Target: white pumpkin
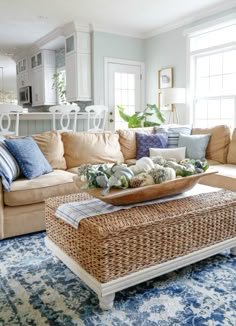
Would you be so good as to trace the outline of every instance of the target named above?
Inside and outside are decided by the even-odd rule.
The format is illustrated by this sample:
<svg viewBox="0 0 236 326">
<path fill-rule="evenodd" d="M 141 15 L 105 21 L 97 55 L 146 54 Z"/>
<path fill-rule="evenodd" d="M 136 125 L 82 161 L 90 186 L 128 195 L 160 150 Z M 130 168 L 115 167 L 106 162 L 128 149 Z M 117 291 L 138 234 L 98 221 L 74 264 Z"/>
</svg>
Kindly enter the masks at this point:
<svg viewBox="0 0 236 326">
<path fill-rule="evenodd" d="M 136 166 L 137 166 L 145 171 L 148 171 L 154 168 L 154 164 L 151 158 L 147 157 L 144 157 L 136 161 Z"/>
</svg>

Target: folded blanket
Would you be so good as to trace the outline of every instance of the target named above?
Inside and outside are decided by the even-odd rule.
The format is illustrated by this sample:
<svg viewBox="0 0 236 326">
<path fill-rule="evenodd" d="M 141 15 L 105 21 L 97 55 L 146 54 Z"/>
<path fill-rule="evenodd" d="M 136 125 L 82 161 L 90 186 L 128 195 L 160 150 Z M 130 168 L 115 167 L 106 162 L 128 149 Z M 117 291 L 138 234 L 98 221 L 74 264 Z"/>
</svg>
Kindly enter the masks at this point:
<svg viewBox="0 0 236 326">
<path fill-rule="evenodd" d="M 86 200 L 68 203 L 63 204 L 58 207 L 55 213 L 56 217 L 61 219 L 75 228 L 78 228 L 79 224 L 82 219 L 98 215 L 111 213 L 117 211 L 124 209 L 130 209 L 134 207 L 141 206 L 150 205 L 172 200 L 173 199 L 180 199 L 182 198 L 200 194 L 201 193 L 206 193 L 220 190 L 219 188 L 215 188 L 198 184 L 193 188 L 191 190 L 181 194 L 162 198 L 146 202 L 132 204 L 132 205 L 119 206 L 115 206 L 104 202 L 100 200 L 95 198 L 90 200 Z"/>
</svg>

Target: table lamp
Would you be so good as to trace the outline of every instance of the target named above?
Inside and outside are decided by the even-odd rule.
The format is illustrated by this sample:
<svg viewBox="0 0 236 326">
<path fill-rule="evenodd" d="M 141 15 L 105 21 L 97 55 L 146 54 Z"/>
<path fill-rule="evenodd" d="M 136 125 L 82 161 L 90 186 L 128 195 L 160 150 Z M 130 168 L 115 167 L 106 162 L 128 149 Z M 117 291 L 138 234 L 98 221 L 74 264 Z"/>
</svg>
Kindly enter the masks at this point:
<svg viewBox="0 0 236 326">
<path fill-rule="evenodd" d="M 184 104 L 185 102 L 185 88 L 163 88 L 165 89 L 161 89 L 162 100 L 162 104 L 163 106 L 167 105 L 171 105 L 171 111 L 169 117 L 168 124 L 172 120 L 173 123 L 178 123 L 178 115 L 177 113 L 175 104 Z"/>
</svg>

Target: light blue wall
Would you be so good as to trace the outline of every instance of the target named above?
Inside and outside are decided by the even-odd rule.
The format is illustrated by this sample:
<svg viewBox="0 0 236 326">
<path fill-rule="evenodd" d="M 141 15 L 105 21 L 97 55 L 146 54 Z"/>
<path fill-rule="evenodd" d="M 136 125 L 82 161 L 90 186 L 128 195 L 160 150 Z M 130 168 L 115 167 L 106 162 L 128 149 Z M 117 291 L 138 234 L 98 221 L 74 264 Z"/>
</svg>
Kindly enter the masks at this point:
<svg viewBox="0 0 236 326">
<path fill-rule="evenodd" d="M 93 85 L 94 103 L 99 104 L 104 104 L 104 57 L 107 57 L 123 59 L 138 61 L 145 61 L 145 50 L 144 46 L 145 41 L 141 39 L 131 37 L 123 36 L 101 32 L 94 32 L 92 37 L 93 57 L 92 55 L 93 71 Z"/>
<path fill-rule="evenodd" d="M 174 67 L 174 87 L 186 87 L 186 60 L 187 56 L 186 43 L 186 37 L 183 32 L 187 29 L 195 26 L 236 12 L 236 8 L 235 8 L 216 15 L 206 18 L 185 26 L 156 36 L 145 40 L 145 53 L 146 75 L 146 101 L 152 103 L 157 103 L 158 75 L 158 70 L 168 67 Z M 180 123 L 188 123 L 187 118 L 188 116 L 184 105 L 178 105 L 178 111 L 180 111 Z"/>
</svg>

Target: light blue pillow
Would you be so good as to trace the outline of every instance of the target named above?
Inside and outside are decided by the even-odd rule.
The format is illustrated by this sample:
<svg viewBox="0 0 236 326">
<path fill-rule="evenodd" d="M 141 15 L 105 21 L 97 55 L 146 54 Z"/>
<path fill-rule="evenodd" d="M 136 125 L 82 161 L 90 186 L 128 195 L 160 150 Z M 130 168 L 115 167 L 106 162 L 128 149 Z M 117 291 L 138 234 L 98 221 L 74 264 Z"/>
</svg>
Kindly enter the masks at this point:
<svg viewBox="0 0 236 326">
<path fill-rule="evenodd" d="M 20 169 L 15 159 L 9 151 L 6 146 L 4 142 L 6 140 L 2 137 L 0 137 L 0 176 L 2 180 L 2 183 L 4 191 L 10 191 L 11 184 L 13 180 L 14 180 L 20 176 Z"/>
<path fill-rule="evenodd" d="M 190 135 L 180 134 L 179 136 L 178 147 L 186 147 L 186 158 L 197 159 L 204 159 L 206 155 L 206 150 L 211 134 L 199 135 Z"/>
<path fill-rule="evenodd" d="M 34 141 L 32 137 L 26 137 L 21 139 L 13 139 L 5 140 L 5 144 L 13 156 L 14 156 L 18 163 L 22 173 L 27 179 L 32 179 L 43 174 L 52 172 L 52 168 L 42 153 L 36 142 Z"/>
</svg>

